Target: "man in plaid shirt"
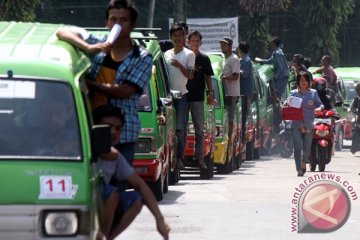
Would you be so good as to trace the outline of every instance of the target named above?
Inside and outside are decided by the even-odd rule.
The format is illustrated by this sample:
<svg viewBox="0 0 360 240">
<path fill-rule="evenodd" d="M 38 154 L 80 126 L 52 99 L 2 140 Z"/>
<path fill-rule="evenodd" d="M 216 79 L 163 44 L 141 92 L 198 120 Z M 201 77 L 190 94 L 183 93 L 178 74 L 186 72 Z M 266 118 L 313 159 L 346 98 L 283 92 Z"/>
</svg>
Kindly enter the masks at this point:
<svg viewBox="0 0 360 240">
<path fill-rule="evenodd" d="M 59 30 L 57 34 L 58 38 L 64 40 L 85 51 L 90 54 L 97 54 L 93 57 L 91 70 L 88 75 L 89 80 L 87 81 L 89 88 L 92 93 L 91 97 L 93 108 L 103 105 L 110 104 L 121 108 L 125 116 L 125 124 L 121 134 L 120 143 L 115 146 L 124 156 L 132 166 L 135 150 L 135 144 L 141 127 L 138 115 L 139 98 L 147 87 L 151 76 L 152 68 L 152 56 L 145 49 L 141 48 L 131 39 L 130 34 L 135 27 L 138 14 L 133 5 L 127 0 L 111 0 L 106 11 L 106 26 L 111 30 L 115 24 L 120 25 L 122 30 L 113 43 L 106 42 L 106 36 L 97 37 L 83 30 L 76 29 L 76 31 L 64 29 Z"/>
</svg>

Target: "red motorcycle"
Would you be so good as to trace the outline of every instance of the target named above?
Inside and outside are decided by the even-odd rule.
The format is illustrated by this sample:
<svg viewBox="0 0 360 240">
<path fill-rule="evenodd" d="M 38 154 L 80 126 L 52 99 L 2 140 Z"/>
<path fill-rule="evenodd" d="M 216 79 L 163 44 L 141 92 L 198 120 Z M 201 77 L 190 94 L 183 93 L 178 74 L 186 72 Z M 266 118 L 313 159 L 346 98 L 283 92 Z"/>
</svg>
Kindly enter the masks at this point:
<svg viewBox="0 0 360 240">
<path fill-rule="evenodd" d="M 312 142 L 310 159 L 309 159 L 311 167 L 311 171 L 316 171 L 316 165 L 319 165 L 319 171 L 321 172 L 325 171 L 325 165 L 329 163 L 334 152 L 334 148 L 335 140 L 334 141 L 335 120 L 339 118 L 335 112 L 331 110 L 324 110 L 319 113 L 315 114 L 314 126 L 315 130 Z"/>
</svg>

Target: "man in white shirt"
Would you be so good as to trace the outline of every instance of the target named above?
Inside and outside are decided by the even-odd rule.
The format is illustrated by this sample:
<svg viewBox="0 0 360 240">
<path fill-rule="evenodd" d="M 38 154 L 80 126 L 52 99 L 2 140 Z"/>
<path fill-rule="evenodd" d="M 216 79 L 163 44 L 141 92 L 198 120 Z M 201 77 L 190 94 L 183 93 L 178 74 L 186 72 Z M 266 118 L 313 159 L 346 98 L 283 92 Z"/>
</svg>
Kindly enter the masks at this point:
<svg viewBox="0 0 360 240">
<path fill-rule="evenodd" d="M 223 83 L 225 92 L 225 103 L 228 114 L 229 120 L 229 130 L 228 134 L 229 138 L 229 147 L 232 143 L 232 136 L 234 125 L 234 118 L 236 106 L 237 101 L 240 96 L 240 62 L 238 58 L 232 51 L 232 46 L 233 42 L 231 38 L 225 37 L 220 40 L 221 50 L 223 54 L 224 58 L 222 64 L 223 72 L 221 76 L 221 79 Z"/>
<path fill-rule="evenodd" d="M 175 47 L 165 52 L 165 58 L 168 68 L 169 72 L 170 86 L 172 90 L 176 90 L 180 92 L 182 96 L 181 99 L 174 99 L 174 105 L 176 112 L 176 135 L 178 139 L 177 154 L 177 159 L 179 168 L 184 168 L 183 162 L 186 139 L 186 130 L 187 120 L 186 118 L 188 109 L 187 98 L 186 94 L 188 92 L 186 87 L 187 81 L 193 79 L 193 71 L 195 63 L 195 54 L 190 50 L 184 47 L 185 45 L 185 33 L 183 27 L 175 25 L 170 29 L 170 37 Z"/>
</svg>

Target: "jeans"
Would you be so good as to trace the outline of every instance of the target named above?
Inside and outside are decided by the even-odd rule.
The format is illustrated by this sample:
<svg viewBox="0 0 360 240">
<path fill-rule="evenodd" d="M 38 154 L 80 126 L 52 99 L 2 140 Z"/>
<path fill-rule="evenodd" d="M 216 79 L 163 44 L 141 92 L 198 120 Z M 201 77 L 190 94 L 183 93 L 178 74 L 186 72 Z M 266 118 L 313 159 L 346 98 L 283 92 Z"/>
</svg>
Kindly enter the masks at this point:
<svg viewBox="0 0 360 240">
<path fill-rule="evenodd" d="M 226 110 L 228 114 L 229 127 L 228 134 L 230 145 L 232 144 L 232 137 L 234 126 L 235 114 L 236 108 L 236 104 L 238 100 L 238 97 L 234 96 L 226 96 L 225 99 L 225 104 Z"/>
<path fill-rule="evenodd" d="M 277 95 L 279 99 L 281 99 L 286 89 L 288 81 L 288 76 L 284 77 L 278 79 L 275 79 L 274 86 L 274 91 Z"/>
<path fill-rule="evenodd" d="M 186 140 L 186 128 L 187 124 L 188 108 L 187 98 L 186 93 L 184 96 L 183 94 L 181 99 L 175 99 L 174 101 L 174 105 L 176 112 L 176 135 L 178 140 L 177 153 L 177 159 L 184 159 L 184 155 Z"/>
<path fill-rule="evenodd" d="M 191 114 L 195 132 L 195 150 L 194 157 L 196 160 L 203 159 L 203 155 L 204 135 L 204 103 L 203 101 L 199 101 L 197 102 L 188 102 L 188 104 Z M 187 120 L 188 118 L 188 113 L 190 112 L 187 112 Z"/>
<path fill-rule="evenodd" d="M 292 133 L 294 144 L 294 155 L 296 167 L 296 171 L 301 169 L 301 162 L 306 163 L 310 156 L 312 142 L 313 136 L 313 131 L 304 133 L 300 133 L 299 129 L 292 129 Z"/>
</svg>

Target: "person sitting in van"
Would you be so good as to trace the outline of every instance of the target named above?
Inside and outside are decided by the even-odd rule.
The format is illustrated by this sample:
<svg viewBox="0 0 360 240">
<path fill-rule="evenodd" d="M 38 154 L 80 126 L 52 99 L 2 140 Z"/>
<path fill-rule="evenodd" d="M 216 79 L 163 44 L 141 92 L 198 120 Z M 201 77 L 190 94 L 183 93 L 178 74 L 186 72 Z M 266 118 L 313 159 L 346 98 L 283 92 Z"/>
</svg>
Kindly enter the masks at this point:
<svg viewBox="0 0 360 240">
<path fill-rule="evenodd" d="M 114 147 L 119 141 L 121 130 L 124 123 L 124 117 L 121 110 L 116 107 L 104 105 L 94 109 L 94 124 L 106 124 L 110 126 L 111 130 L 111 139 L 112 147 L 110 153 L 99 156 L 98 161 L 98 165 L 103 173 L 103 187 L 102 196 L 104 200 L 104 212 L 101 227 L 102 233 L 109 239 L 113 239 L 125 230 L 140 212 L 143 203 L 147 206 L 156 219 L 156 224 L 158 232 L 162 235 L 164 239 L 168 239 L 169 235 L 170 227 L 165 221 L 164 217 L 161 213 L 154 195 L 144 181 L 136 174 L 134 170 L 118 150 Z M 120 191 L 110 183 L 114 177 L 118 181 L 126 180 L 129 185 L 136 190 Z"/>
</svg>

